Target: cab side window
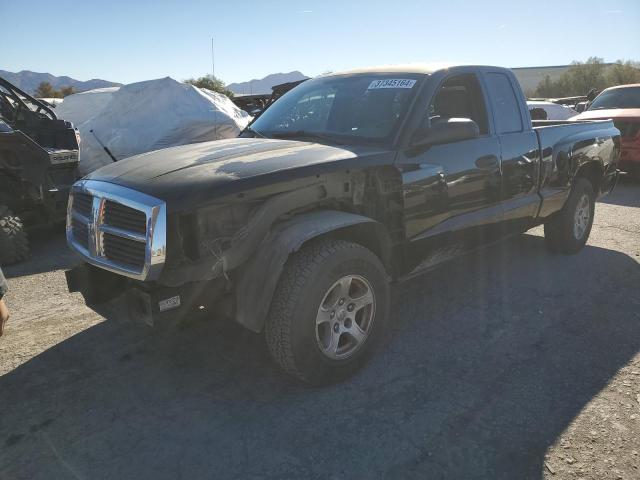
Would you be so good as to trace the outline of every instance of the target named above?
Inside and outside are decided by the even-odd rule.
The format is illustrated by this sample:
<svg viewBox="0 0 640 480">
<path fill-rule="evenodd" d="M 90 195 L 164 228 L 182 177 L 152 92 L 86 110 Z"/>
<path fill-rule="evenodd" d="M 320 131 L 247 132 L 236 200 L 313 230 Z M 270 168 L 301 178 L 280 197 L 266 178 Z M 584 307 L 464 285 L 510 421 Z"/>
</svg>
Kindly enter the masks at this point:
<svg viewBox="0 0 640 480">
<path fill-rule="evenodd" d="M 494 110 L 495 116 L 494 120 L 497 133 L 501 134 L 519 132 L 523 130 L 522 120 L 519 103 L 510 80 L 504 73 L 491 73 L 486 74 L 486 82 L 487 86 Z"/>
<path fill-rule="evenodd" d="M 488 126 L 487 113 L 483 95 L 478 79 L 475 74 L 462 74 L 453 76 L 445 80 L 438 90 L 430 103 L 428 113 L 431 124 L 451 118 L 467 118 L 475 121 L 479 128 L 480 135 L 488 134 Z"/>
</svg>

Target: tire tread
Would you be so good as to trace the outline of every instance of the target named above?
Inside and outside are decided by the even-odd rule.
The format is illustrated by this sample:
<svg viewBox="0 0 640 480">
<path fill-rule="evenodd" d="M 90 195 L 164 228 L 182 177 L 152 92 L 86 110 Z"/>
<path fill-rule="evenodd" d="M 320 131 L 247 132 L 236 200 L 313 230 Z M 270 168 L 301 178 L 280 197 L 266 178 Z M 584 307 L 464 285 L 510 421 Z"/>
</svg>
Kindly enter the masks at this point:
<svg viewBox="0 0 640 480">
<path fill-rule="evenodd" d="M 25 260 L 29 257 L 29 245 L 28 238 L 21 219 L 17 216 L 6 206 L 0 206 L 0 264 L 8 265 Z"/>
<path fill-rule="evenodd" d="M 588 239 L 593 222 L 594 212 L 591 212 L 591 223 L 585 236 L 584 240 L 577 241 L 573 235 L 574 209 L 580 194 L 584 192 L 589 194 L 593 205 L 595 202 L 595 195 L 592 184 L 588 179 L 582 177 L 577 179 L 565 204 L 562 210 L 545 222 L 544 227 L 544 234 L 547 247 L 551 252 L 569 254 L 574 254 L 582 249 Z"/>
</svg>

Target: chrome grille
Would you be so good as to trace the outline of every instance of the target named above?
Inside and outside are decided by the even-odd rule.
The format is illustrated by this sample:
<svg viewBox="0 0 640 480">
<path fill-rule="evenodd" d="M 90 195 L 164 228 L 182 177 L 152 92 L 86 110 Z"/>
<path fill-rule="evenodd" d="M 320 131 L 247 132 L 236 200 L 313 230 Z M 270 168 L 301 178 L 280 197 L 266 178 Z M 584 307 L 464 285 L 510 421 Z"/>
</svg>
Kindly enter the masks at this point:
<svg viewBox="0 0 640 480">
<path fill-rule="evenodd" d="M 140 270 L 144 267 L 146 244 L 138 241 L 125 238 L 109 233 L 104 233 L 102 241 L 102 245 L 105 258 L 120 264 L 127 265 Z"/>
<path fill-rule="evenodd" d="M 146 216 L 144 212 L 126 206 L 112 201 L 107 200 L 105 203 L 103 215 L 103 223 L 114 227 L 140 234 L 146 234 Z"/>
<path fill-rule="evenodd" d="M 71 248 L 86 258 L 88 262 L 111 271 L 142 280 L 156 280 L 164 264 L 166 248 L 166 208 L 164 202 L 134 190 L 104 182 L 89 180 L 81 180 L 72 187 L 67 217 L 67 240 Z"/>
<path fill-rule="evenodd" d="M 73 205 L 73 209 L 78 213 L 87 218 L 87 219 L 91 217 L 91 214 L 93 198 L 92 196 L 85 194 L 79 193 L 74 196 Z"/>
<path fill-rule="evenodd" d="M 88 250 L 89 246 L 89 237 L 88 239 L 89 232 L 88 225 L 77 218 L 72 218 L 72 229 L 73 235 L 76 241 L 84 248 Z"/>
</svg>

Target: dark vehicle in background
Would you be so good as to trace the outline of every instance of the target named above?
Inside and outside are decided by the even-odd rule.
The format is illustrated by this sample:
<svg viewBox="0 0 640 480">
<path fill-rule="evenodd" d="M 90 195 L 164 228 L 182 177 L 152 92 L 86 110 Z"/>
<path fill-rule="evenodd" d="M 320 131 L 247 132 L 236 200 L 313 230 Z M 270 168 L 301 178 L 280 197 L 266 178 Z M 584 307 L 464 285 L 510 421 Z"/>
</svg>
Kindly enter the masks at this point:
<svg viewBox="0 0 640 480">
<path fill-rule="evenodd" d="M 27 235 L 25 228 L 50 227 L 64 222 L 69 189 L 78 178 L 77 170 L 79 150 L 79 138 L 71 123 L 58 119 L 51 108 L 0 77 L 0 264 L 11 264 L 27 258 L 29 251 Z"/>
<path fill-rule="evenodd" d="M 283 95 L 300 84 L 306 81 L 306 79 L 285 83 L 273 86 L 271 94 L 259 94 L 235 95 L 232 99 L 236 106 L 237 106 L 251 115 L 257 118 L 261 113 Z"/>
<path fill-rule="evenodd" d="M 619 132 L 610 121 L 532 121 L 519 84 L 510 70 L 496 67 L 464 66 L 435 70 L 410 67 L 367 69 L 328 75 L 306 81 L 278 99 L 239 138 L 177 147 L 136 156 L 99 169 L 73 186 L 66 232 L 69 246 L 85 260 L 66 274 L 70 291 L 81 291 L 88 305 L 100 311 L 107 305 L 124 305 L 131 316 L 155 325 L 201 313 L 221 312 L 254 332 L 263 332 L 273 359 L 294 378 L 316 384 L 336 381 L 354 372 L 385 333 L 388 317 L 390 280 L 404 280 L 427 268 L 482 245 L 542 224 L 549 249 L 571 255 L 584 247 L 592 226 L 596 199 L 614 188 L 620 147 Z"/>
<path fill-rule="evenodd" d="M 570 120 L 581 120 L 612 119 L 615 125 L 621 131 L 621 152 L 620 169 L 640 179 L 640 84 L 630 84 L 608 88 L 604 90 L 593 100 L 585 111 Z"/>
</svg>

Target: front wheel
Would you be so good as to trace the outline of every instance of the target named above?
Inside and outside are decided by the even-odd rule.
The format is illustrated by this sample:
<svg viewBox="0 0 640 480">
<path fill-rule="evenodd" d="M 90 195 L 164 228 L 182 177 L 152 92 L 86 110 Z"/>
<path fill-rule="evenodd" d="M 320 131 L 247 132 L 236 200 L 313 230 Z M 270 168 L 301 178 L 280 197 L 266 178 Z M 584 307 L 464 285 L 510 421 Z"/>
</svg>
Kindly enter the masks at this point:
<svg viewBox="0 0 640 480">
<path fill-rule="evenodd" d="M 388 313 L 389 297 L 389 286 L 383 265 L 375 255 L 363 246 L 351 242 L 329 239 L 323 239 L 309 244 L 291 256 L 286 265 L 275 293 L 265 328 L 265 336 L 270 353 L 278 364 L 289 374 L 302 381 L 313 384 L 327 384 L 343 379 L 355 372 L 361 365 L 378 337 L 383 333 Z"/>
<path fill-rule="evenodd" d="M 586 178 L 579 178 L 574 185 L 565 205 L 561 211 L 545 223 L 544 228 L 545 238 L 548 246 L 551 251 L 569 254 L 574 254 L 581 250 L 587 242 L 593 224 L 595 207 L 595 194 L 591 184 Z"/>
</svg>

